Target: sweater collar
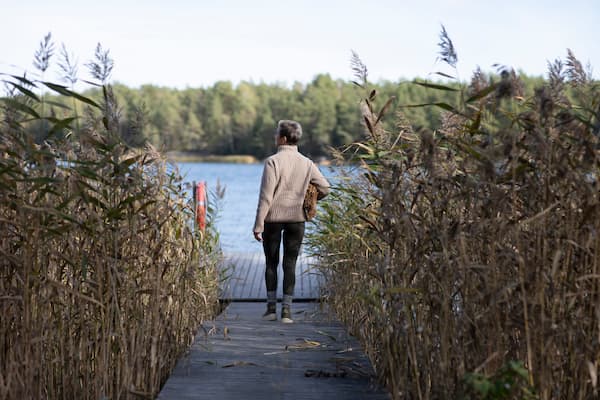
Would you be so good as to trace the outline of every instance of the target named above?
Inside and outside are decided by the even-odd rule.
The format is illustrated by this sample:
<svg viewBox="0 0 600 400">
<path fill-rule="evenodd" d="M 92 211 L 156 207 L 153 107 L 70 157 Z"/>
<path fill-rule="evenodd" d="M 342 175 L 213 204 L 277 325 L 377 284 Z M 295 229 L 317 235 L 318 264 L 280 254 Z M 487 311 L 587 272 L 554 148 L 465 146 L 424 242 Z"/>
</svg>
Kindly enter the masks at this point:
<svg viewBox="0 0 600 400">
<path fill-rule="evenodd" d="M 298 149 L 297 145 L 281 145 L 277 147 L 277 152 L 288 151 L 298 151 Z"/>
</svg>

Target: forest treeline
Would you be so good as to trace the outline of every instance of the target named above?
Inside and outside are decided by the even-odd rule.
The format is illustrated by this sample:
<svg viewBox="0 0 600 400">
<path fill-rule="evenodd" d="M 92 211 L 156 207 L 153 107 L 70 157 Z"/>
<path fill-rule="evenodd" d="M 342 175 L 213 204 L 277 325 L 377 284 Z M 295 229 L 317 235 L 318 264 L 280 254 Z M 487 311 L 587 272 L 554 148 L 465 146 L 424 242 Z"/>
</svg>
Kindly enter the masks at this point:
<svg viewBox="0 0 600 400">
<path fill-rule="evenodd" d="M 304 135 L 301 145 L 302 152 L 315 158 L 328 156 L 328 146 L 339 147 L 363 139 L 364 130 L 359 102 L 361 88 L 349 81 L 331 79 L 329 74 L 319 74 L 308 84 L 296 83 L 291 85 L 242 82 L 236 85 L 228 81 L 220 81 L 209 87 L 181 89 L 144 85 L 138 88 L 132 88 L 116 83 L 113 88 L 119 107 L 119 130 L 126 142 L 136 147 L 148 142 L 164 151 L 181 151 L 220 155 L 237 154 L 246 154 L 262 159 L 273 151 L 273 131 L 279 119 L 294 119 L 302 122 Z M 440 101 L 440 92 L 410 81 L 393 82 L 385 81 L 370 85 L 382 97 L 394 97 L 395 105 L 413 105 Z M 401 108 L 414 129 L 431 129 L 439 124 L 440 108 L 432 107 Z M 539 85 L 542 78 L 521 76 L 525 91 L 531 93 L 534 87 Z M 446 91 L 442 100 L 450 102 L 457 96 L 456 92 Z M 101 97 L 101 92 L 95 93 L 93 89 L 83 94 L 92 97 Z"/>
</svg>

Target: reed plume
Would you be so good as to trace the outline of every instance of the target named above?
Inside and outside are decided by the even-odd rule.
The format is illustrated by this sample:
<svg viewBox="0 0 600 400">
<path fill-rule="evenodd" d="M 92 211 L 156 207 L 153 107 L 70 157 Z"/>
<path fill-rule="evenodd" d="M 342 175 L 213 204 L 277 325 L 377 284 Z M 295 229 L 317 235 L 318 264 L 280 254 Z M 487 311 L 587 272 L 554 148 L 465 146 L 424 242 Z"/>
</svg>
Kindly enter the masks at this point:
<svg viewBox="0 0 600 400">
<path fill-rule="evenodd" d="M 327 281 L 327 298 L 339 316 L 361 340 L 380 378 L 395 399 L 555 399 L 594 398 L 598 396 L 599 325 L 598 300 L 600 293 L 600 199 L 598 187 L 600 172 L 600 143 L 596 132 L 599 86 L 586 75 L 577 60 L 569 58 L 563 73 L 561 61 L 550 65 L 550 79 L 531 92 L 524 92 L 515 72 L 504 67 L 499 78 L 476 71 L 470 87 L 462 86 L 454 103 L 435 101 L 421 107 L 441 107 L 445 112 L 438 130 L 412 130 L 400 112 L 396 130 L 374 129 L 374 121 L 380 121 L 376 98 L 364 97 L 362 110 L 368 137 L 335 155 L 356 165 L 323 206 L 311 242 Z M 443 41 L 449 64 L 456 61 L 450 41 Z M 434 84 L 416 82 L 446 93 L 452 88 Z M 560 84 L 565 76 L 571 86 Z"/>
</svg>

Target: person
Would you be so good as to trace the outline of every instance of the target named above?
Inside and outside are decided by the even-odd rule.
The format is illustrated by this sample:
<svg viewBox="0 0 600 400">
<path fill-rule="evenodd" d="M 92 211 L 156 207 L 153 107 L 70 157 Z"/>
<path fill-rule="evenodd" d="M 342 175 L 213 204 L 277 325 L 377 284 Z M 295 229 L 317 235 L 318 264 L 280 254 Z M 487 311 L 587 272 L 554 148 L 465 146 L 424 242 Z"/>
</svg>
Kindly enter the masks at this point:
<svg viewBox="0 0 600 400">
<path fill-rule="evenodd" d="M 262 242 L 266 263 L 265 278 L 267 297 L 267 308 L 262 320 L 277 321 L 276 309 L 277 273 L 281 241 L 283 237 L 283 300 L 280 320 L 284 323 L 292 323 L 291 306 L 294 293 L 296 264 L 305 230 L 305 218 L 303 208 L 303 201 L 309 182 L 316 186 L 319 200 L 329 193 L 330 184 L 311 160 L 300 153 L 297 146 L 299 140 L 302 135 L 302 128 L 298 122 L 290 120 L 280 120 L 277 126 L 275 137 L 277 152 L 265 160 L 261 183 L 253 233 L 256 240 Z"/>
</svg>

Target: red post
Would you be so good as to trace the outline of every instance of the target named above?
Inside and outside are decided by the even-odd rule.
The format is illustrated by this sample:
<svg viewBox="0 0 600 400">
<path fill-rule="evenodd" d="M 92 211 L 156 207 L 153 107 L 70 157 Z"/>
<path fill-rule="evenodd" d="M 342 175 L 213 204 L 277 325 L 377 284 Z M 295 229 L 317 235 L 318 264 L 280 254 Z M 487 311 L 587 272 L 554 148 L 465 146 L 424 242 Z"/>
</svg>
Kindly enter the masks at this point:
<svg viewBox="0 0 600 400">
<path fill-rule="evenodd" d="M 206 182 L 203 181 L 196 184 L 194 192 L 195 192 L 195 207 L 196 219 L 197 225 L 202 232 L 204 232 L 206 225 L 207 202 L 206 187 Z"/>
</svg>

